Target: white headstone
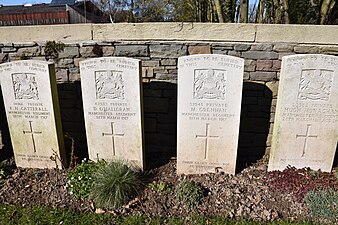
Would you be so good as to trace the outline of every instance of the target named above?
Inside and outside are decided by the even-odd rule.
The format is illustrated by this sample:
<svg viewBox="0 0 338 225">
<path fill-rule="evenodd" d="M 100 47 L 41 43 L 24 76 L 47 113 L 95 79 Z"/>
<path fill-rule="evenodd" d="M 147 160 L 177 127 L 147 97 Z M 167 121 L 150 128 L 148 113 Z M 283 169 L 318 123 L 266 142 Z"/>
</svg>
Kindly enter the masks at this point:
<svg viewBox="0 0 338 225">
<path fill-rule="evenodd" d="M 238 140 L 242 90 L 243 80 L 244 60 L 236 57 L 221 55 L 204 54 L 190 56 L 180 57 L 178 61 L 178 133 L 177 174 L 198 174 L 222 171 L 231 174 L 235 173 Z"/>
<path fill-rule="evenodd" d="M 55 75 L 54 64 L 43 61 L 26 60 L 28 61 L 18 61 L 6 63 L 0 65 L 0 73 L 1 85 L 4 101 L 7 119 L 13 147 L 16 164 L 18 167 L 35 168 L 51 168 L 56 167 L 61 168 L 61 160 L 65 161 L 65 156 L 63 138 Z"/>
<path fill-rule="evenodd" d="M 309 55 L 298 55 L 283 57 L 278 96 L 272 144 L 268 169 L 269 171 L 276 170 L 283 170 L 289 165 L 298 168 L 309 167 L 314 170 L 331 171 L 332 166 L 338 139 L 338 57 L 325 55 L 307 54 Z"/>
<path fill-rule="evenodd" d="M 143 137 L 141 91 L 141 83 L 140 60 L 121 57 L 105 57 L 101 58 L 91 59 L 80 62 L 81 81 L 85 118 L 88 148 L 89 148 L 89 158 L 93 160 L 102 159 L 108 160 L 117 159 L 121 159 L 126 160 L 143 169 L 144 164 L 143 155 Z"/>
</svg>

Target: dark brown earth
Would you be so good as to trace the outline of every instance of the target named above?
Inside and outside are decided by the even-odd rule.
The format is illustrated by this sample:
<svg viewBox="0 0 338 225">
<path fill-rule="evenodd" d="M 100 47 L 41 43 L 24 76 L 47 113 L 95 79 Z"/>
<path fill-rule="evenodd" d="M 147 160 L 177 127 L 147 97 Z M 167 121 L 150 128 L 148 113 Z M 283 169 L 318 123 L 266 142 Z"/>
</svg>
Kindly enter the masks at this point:
<svg viewBox="0 0 338 225">
<path fill-rule="evenodd" d="M 173 159 L 168 163 L 157 168 L 145 172 L 145 177 L 147 182 L 159 183 L 160 181 L 165 182 L 171 186 L 173 190 L 160 192 L 152 190 L 146 183 L 144 188 L 136 199 L 134 199 L 127 205 L 109 213 L 126 215 L 126 214 L 154 216 L 185 216 L 191 213 L 175 200 L 174 188 L 180 180 L 187 178 L 200 183 L 205 191 L 205 196 L 195 213 L 202 215 L 213 216 L 213 215 L 226 216 L 232 218 L 248 218 L 268 221 L 281 219 L 298 220 L 313 220 L 304 203 L 297 203 L 292 193 L 282 193 L 269 185 L 266 181 L 265 175 L 267 168 L 266 163 L 262 162 L 258 163 L 243 170 L 234 176 L 220 173 L 214 174 L 180 176 L 176 175 L 176 160 Z M 76 200 L 69 193 L 67 189 L 67 175 L 70 170 L 27 169 L 15 168 L 10 175 L 8 175 L 0 180 L 0 204 L 23 205 L 21 206 L 35 205 L 46 206 L 56 208 L 65 208 L 78 211 L 102 213 L 101 209 L 96 209 L 91 202 Z"/>
</svg>

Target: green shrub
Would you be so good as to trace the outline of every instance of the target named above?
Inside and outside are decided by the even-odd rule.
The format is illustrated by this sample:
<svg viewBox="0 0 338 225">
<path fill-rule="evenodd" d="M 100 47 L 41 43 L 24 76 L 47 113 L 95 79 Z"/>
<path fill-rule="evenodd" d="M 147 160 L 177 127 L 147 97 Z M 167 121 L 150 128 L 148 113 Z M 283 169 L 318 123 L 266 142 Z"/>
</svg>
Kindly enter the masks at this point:
<svg viewBox="0 0 338 225">
<path fill-rule="evenodd" d="M 154 182 L 149 184 L 148 187 L 157 192 L 170 192 L 172 190 L 172 186 L 169 184 L 165 182 L 161 181 L 158 183 Z"/>
<path fill-rule="evenodd" d="M 136 171 L 130 167 L 128 167 L 124 161 L 113 161 L 104 165 L 100 165 L 95 175 L 95 184 L 92 190 L 91 197 L 95 203 L 96 207 L 109 208 L 117 208 L 127 203 L 130 199 L 136 195 L 142 186 L 142 183 Z"/>
<path fill-rule="evenodd" d="M 331 221 L 338 221 L 338 193 L 335 191 L 331 189 L 326 189 L 328 190 L 312 191 L 308 192 L 304 199 L 313 216 L 319 218 L 323 218 L 327 219 Z"/>
<path fill-rule="evenodd" d="M 88 198 L 92 189 L 94 182 L 94 175 L 98 168 L 98 165 L 103 163 L 101 163 L 85 160 L 83 160 L 81 164 L 75 167 L 68 175 L 68 187 L 70 194 L 72 194 L 75 198 L 79 199 L 83 199 Z"/>
<path fill-rule="evenodd" d="M 57 43 L 54 41 L 47 41 L 45 46 L 45 50 L 44 51 L 46 56 L 51 56 L 57 58 L 59 54 L 59 52 L 63 51 L 65 46 L 65 44 L 61 42 L 57 42 Z"/>
<path fill-rule="evenodd" d="M 193 209 L 197 207 L 200 203 L 203 197 L 203 191 L 202 187 L 193 181 L 187 180 L 182 180 L 177 186 L 175 191 L 176 199 L 184 205 L 189 209 Z"/>
</svg>

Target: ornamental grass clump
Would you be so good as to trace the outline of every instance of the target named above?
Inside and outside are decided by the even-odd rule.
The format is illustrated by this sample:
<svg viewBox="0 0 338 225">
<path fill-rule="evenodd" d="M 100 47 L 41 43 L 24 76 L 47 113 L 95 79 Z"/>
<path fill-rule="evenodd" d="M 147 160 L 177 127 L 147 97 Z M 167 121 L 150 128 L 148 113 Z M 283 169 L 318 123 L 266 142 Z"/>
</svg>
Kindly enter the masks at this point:
<svg viewBox="0 0 338 225">
<path fill-rule="evenodd" d="M 332 222 L 338 222 L 338 192 L 331 189 L 326 189 L 328 190 L 315 190 L 309 191 L 306 195 L 304 199 L 306 203 L 308 208 L 310 209 L 311 213 L 314 217 L 328 220 Z"/>
<path fill-rule="evenodd" d="M 128 166 L 126 164 L 124 161 L 113 161 L 100 166 L 95 174 L 95 183 L 91 193 L 91 197 L 96 207 L 103 208 L 116 208 L 120 207 L 125 204 L 138 194 L 139 191 L 142 186 L 142 183 L 138 174 L 135 169 Z"/>
<path fill-rule="evenodd" d="M 182 180 L 177 186 L 175 192 L 176 197 L 177 201 L 181 203 L 187 208 L 191 210 L 195 209 L 200 203 L 203 197 L 203 190 L 201 186 L 193 181 L 189 180 Z"/>
</svg>

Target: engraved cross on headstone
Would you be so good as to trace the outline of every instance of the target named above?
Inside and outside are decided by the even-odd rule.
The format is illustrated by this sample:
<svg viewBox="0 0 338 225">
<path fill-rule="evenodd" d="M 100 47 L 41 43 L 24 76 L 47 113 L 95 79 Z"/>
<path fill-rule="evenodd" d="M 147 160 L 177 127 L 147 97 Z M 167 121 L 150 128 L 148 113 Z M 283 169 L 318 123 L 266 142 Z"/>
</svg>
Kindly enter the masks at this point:
<svg viewBox="0 0 338 225">
<path fill-rule="evenodd" d="M 317 135 L 310 135 L 311 124 L 307 124 L 307 127 L 306 134 L 298 134 L 297 133 L 296 138 L 305 138 L 304 140 L 303 149 L 301 157 L 304 157 L 307 145 L 308 138 L 316 138 L 319 136 Z"/>
<path fill-rule="evenodd" d="M 114 157 L 116 155 L 115 142 L 115 137 L 123 137 L 124 135 L 125 134 L 120 134 L 114 133 L 114 122 L 111 122 L 111 132 L 113 133 L 102 133 L 102 136 L 111 136 L 112 138 L 112 145 L 113 153 Z"/>
<path fill-rule="evenodd" d="M 34 121 L 29 121 L 30 129 L 29 131 L 25 131 L 24 129 L 23 134 L 31 134 L 31 136 L 33 144 L 34 152 L 36 152 L 36 146 L 34 136 L 34 134 L 42 134 L 42 132 L 34 131 L 33 132 L 32 122 Z"/>
<path fill-rule="evenodd" d="M 210 124 L 207 123 L 206 126 L 206 131 L 205 135 L 196 135 L 196 138 L 203 138 L 205 139 L 205 143 L 204 158 L 205 159 L 207 158 L 207 154 L 209 150 L 208 148 L 209 138 L 213 138 L 217 139 L 220 137 L 218 136 L 213 136 L 209 135 L 209 128 Z"/>
</svg>

